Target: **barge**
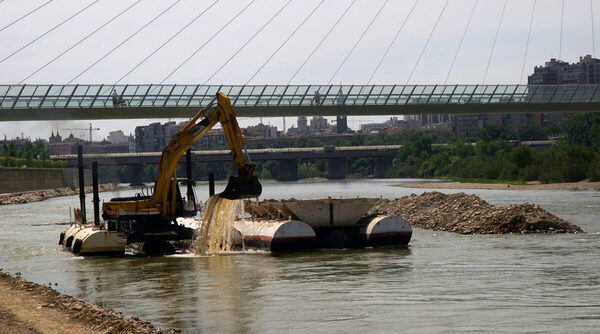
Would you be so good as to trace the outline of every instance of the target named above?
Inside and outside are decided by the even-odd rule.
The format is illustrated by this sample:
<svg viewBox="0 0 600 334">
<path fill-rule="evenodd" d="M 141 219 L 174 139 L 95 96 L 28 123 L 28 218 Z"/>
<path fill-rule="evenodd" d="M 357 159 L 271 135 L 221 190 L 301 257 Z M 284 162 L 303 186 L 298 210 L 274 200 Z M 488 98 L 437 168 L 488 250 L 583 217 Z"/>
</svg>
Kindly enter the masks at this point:
<svg viewBox="0 0 600 334">
<path fill-rule="evenodd" d="M 368 211 L 378 199 L 372 198 L 335 199 L 328 198 L 311 200 L 274 200 L 255 202 L 248 200 L 244 200 L 244 209 L 247 215 L 246 219 L 234 222 L 233 226 L 241 233 L 246 248 L 264 249 L 274 252 L 301 250 L 378 247 L 385 246 L 390 247 L 407 246 L 412 236 L 412 229 L 408 223 L 400 217 L 390 216 L 383 213 L 368 215 Z"/>
</svg>

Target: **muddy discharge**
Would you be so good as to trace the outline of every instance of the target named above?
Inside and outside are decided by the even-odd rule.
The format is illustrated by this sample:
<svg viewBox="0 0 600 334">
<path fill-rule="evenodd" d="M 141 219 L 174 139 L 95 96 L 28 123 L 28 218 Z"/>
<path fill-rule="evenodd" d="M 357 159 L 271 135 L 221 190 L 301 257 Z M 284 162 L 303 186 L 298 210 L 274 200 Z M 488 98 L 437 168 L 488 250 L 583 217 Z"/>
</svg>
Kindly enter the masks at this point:
<svg viewBox="0 0 600 334">
<path fill-rule="evenodd" d="M 223 198 L 218 195 L 213 195 L 207 202 L 204 216 L 201 224 L 198 230 L 195 245 L 195 254 L 216 254 L 229 252 L 231 249 L 231 239 L 232 223 L 235 218 L 236 207 L 238 202 L 237 200 L 231 200 Z"/>
</svg>

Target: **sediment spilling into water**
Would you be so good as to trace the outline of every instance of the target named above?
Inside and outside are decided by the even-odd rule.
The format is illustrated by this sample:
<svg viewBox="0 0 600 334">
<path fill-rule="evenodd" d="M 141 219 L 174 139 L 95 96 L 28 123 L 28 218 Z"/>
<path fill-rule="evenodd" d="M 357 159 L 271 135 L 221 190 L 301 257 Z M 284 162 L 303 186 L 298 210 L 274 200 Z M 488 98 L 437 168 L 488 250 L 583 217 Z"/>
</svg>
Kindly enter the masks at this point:
<svg viewBox="0 0 600 334">
<path fill-rule="evenodd" d="M 427 192 L 420 195 L 414 194 L 393 200 L 381 199 L 371 208 L 370 213 L 387 211 L 387 214 L 402 217 L 413 226 L 426 229 L 446 231 L 464 234 L 497 234 L 520 233 L 583 233 L 584 231 L 579 227 L 553 215 L 537 205 L 526 203 L 505 207 L 492 205 L 474 195 L 469 195 L 461 193 L 447 195 L 439 192 Z"/>
<path fill-rule="evenodd" d="M 238 200 L 231 200 L 215 195 L 210 198 L 207 202 L 203 219 L 197 234 L 195 249 L 195 254 L 215 254 L 229 252 L 231 249 L 232 224 L 235 218 L 235 211 Z"/>
<path fill-rule="evenodd" d="M 66 188 L 62 188 L 42 190 L 4 194 L 0 194 L 0 205 L 16 204 L 20 204 L 40 201 L 51 198 L 65 196 L 70 196 L 79 194 L 79 189 L 75 187 L 68 187 Z M 99 187 L 100 192 L 116 190 L 119 186 L 115 184 L 100 184 Z M 92 185 L 85 188 L 86 193 L 92 193 Z"/>
</svg>

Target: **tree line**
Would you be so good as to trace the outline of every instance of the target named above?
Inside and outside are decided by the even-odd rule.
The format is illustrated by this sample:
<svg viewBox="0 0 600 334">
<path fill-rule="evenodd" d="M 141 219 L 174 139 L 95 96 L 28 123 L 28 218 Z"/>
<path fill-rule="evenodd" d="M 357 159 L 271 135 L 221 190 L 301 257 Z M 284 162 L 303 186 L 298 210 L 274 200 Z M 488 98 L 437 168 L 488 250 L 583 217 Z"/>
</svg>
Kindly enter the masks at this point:
<svg viewBox="0 0 600 334">
<path fill-rule="evenodd" d="M 64 161 L 58 161 L 50 160 L 51 153 L 45 148 L 45 143 L 41 140 L 32 141 L 26 140 L 23 145 L 17 146 L 12 142 L 3 144 L 0 150 L 0 167 L 36 168 L 61 168 L 66 167 L 67 163 Z"/>
<path fill-rule="evenodd" d="M 448 138 L 447 145 L 434 146 L 435 136 L 417 132 L 412 140 L 404 142 L 397 158 L 395 158 L 389 176 L 394 177 L 450 177 L 510 181 L 531 181 L 536 180 L 544 183 L 557 182 L 573 182 L 587 179 L 600 181 L 600 114 L 577 114 L 567 120 L 564 133 L 550 148 L 542 150 L 534 150 L 527 146 L 516 145 L 510 141 L 507 133 L 503 129 L 493 128 L 484 128 L 473 138 Z"/>
</svg>

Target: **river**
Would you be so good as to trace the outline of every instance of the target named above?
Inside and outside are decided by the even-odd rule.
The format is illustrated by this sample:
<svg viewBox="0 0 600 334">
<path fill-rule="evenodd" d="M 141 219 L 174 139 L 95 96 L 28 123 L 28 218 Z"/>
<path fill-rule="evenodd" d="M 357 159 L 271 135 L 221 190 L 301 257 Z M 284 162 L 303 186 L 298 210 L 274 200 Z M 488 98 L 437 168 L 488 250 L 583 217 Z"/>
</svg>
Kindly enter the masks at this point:
<svg viewBox="0 0 600 334">
<path fill-rule="evenodd" d="M 265 252 L 250 252 L 221 256 L 192 256 L 101 258 L 81 258 L 64 251 L 57 245 L 59 233 L 67 228 L 68 208 L 78 206 L 78 196 L 63 197 L 29 204 L 0 206 L 0 246 L 0 268 L 11 273 L 20 272 L 24 278 L 42 284 L 51 284 L 56 290 L 90 302 L 150 321 L 157 326 L 181 329 L 183 333 L 365 333 L 369 332 L 452 333 L 476 332 L 555 333 L 597 333 L 600 326 L 600 192 L 578 191 L 463 190 L 496 205 L 530 202 L 538 204 L 552 213 L 581 227 L 589 233 L 573 235 L 464 235 L 415 229 L 408 249 L 379 249 L 323 251 L 275 256 Z M 344 197 L 375 197 L 394 198 L 429 190 L 394 187 L 390 185 L 411 180 L 388 179 L 384 180 L 302 181 L 291 183 L 264 181 L 262 199 Z M 127 188 L 116 192 L 100 194 L 102 200 L 134 194 L 134 190 Z M 207 199 L 206 183 L 198 183 L 198 194 L 203 201 Z M 87 195 L 87 206 L 91 208 L 91 196 Z M 461 190 L 441 190 L 448 194 Z M 217 189 L 222 189 L 225 183 L 217 183 Z"/>
</svg>

